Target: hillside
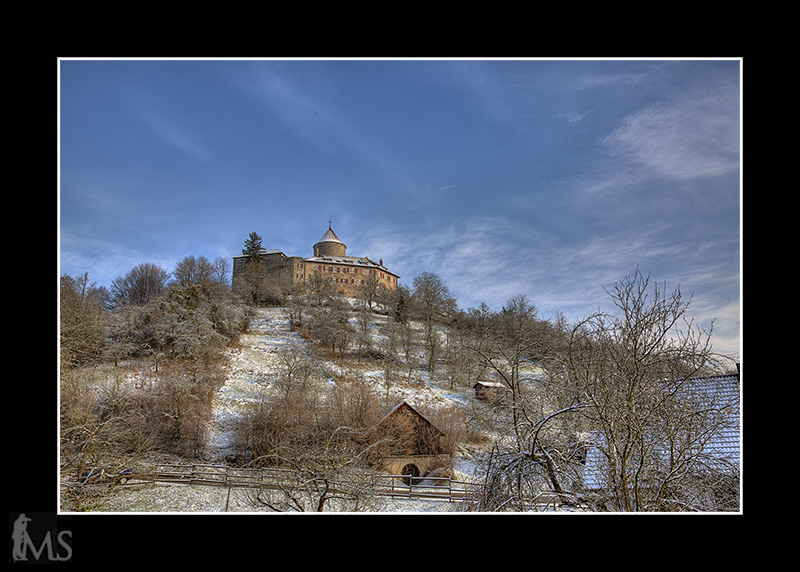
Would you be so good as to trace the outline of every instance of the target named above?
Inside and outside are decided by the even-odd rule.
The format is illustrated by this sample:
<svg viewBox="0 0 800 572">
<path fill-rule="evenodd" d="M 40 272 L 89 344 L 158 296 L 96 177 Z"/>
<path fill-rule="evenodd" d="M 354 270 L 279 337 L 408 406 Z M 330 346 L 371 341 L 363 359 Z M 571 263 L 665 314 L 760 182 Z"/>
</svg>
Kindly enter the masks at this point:
<svg viewBox="0 0 800 572">
<path fill-rule="evenodd" d="M 382 368 L 366 361 L 360 364 L 355 360 L 345 360 L 344 364 L 289 328 L 285 308 L 258 308 L 247 333 L 242 335 L 236 347 L 228 349 L 229 359 L 225 383 L 216 393 L 213 403 L 213 416 L 207 435 L 207 443 L 202 462 L 216 464 L 231 464 L 237 461 L 236 430 L 248 407 L 270 392 L 275 391 L 280 372 L 279 356 L 291 349 L 314 352 L 316 366 L 319 370 L 316 383 L 333 387 L 338 376 L 363 376 L 375 393 L 385 397 L 387 403 L 398 403 L 404 400 L 415 407 L 437 407 L 456 404 L 467 409 L 481 406 L 472 396 L 471 388 L 450 389 L 445 383 L 432 379 L 423 369 L 414 369 L 408 383 L 393 383 L 387 389 Z M 176 511 L 200 512 L 237 511 L 250 512 L 260 510 L 249 500 L 246 492 L 234 490 L 229 497 L 227 489 L 211 487 L 149 484 L 117 488 L 112 494 L 98 495 L 86 509 L 101 511 L 171 512 Z M 457 503 L 430 501 L 381 499 L 373 511 L 458 511 Z M 475 471 L 475 453 L 460 445 L 453 459 L 454 476 L 458 480 L 473 480 Z M 372 334 L 377 342 L 380 335 L 380 321 L 387 318 L 373 315 Z M 157 462 L 166 462 L 160 456 Z"/>
</svg>

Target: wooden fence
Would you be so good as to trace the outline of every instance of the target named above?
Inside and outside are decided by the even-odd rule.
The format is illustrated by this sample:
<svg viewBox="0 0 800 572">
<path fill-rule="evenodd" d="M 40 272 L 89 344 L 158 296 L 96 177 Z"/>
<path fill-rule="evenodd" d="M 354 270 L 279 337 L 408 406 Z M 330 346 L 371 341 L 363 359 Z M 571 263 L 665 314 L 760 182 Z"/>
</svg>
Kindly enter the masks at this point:
<svg viewBox="0 0 800 572">
<path fill-rule="evenodd" d="M 312 472 L 270 467 L 255 469 L 209 464 L 159 464 L 133 471 L 124 471 L 97 468 L 82 472 L 82 478 L 72 481 L 71 485 L 82 484 L 88 486 L 130 486 L 146 484 L 166 484 L 273 490 L 289 490 L 294 491 L 323 484 L 328 493 L 361 491 L 378 496 L 423 500 L 460 502 L 469 510 L 474 510 L 483 496 L 483 484 L 456 480 L 448 477 L 414 477 L 409 484 L 409 476 L 364 472 L 356 474 L 355 479 L 349 481 L 330 479 L 326 475 Z M 519 499 L 508 499 L 507 503 L 522 504 L 517 510 L 527 511 L 554 510 L 565 501 L 574 504 L 575 499 L 552 492 L 543 492 L 529 498 Z"/>
<path fill-rule="evenodd" d="M 233 488 L 246 488 L 278 490 L 306 486 L 323 479 L 332 490 L 347 490 L 353 488 L 353 483 L 327 479 L 324 475 L 279 468 L 270 468 L 251 469 L 209 464 L 160 464 L 154 466 L 123 473 L 114 470 L 97 468 L 90 471 L 91 477 L 86 477 L 84 484 L 91 486 L 128 486 L 146 484 L 171 484 Z M 408 475 L 370 474 L 365 485 L 372 494 L 388 497 L 473 503 L 481 499 L 481 484 L 451 479 L 447 477 L 417 477 L 407 484 Z"/>
</svg>

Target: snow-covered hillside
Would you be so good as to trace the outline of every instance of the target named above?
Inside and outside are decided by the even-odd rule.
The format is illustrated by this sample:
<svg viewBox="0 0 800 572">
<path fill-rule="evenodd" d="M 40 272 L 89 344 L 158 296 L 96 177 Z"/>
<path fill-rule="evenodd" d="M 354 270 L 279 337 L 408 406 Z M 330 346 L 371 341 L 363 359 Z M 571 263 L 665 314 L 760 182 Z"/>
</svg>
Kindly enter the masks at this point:
<svg viewBox="0 0 800 572">
<path fill-rule="evenodd" d="M 247 404 L 256 401 L 264 392 L 268 392 L 279 373 L 279 365 L 276 358 L 283 349 L 293 347 L 300 348 L 309 343 L 289 328 L 286 308 L 259 308 L 251 323 L 249 332 L 241 337 L 240 347 L 230 350 L 230 362 L 228 380 L 218 392 L 214 404 L 214 418 L 210 433 L 207 456 L 211 462 L 223 462 L 234 453 L 234 431 Z M 425 406 L 440 407 L 454 404 L 480 406 L 474 402 L 472 389 L 468 388 L 451 389 L 444 383 L 439 383 L 421 369 L 413 374 L 422 382 L 409 385 L 391 384 L 391 392 L 396 398 L 397 403 L 404 400 L 414 407 Z M 386 390 L 383 370 L 366 367 L 350 372 L 362 376 L 373 384 L 376 392 L 383 394 Z M 474 463 L 468 456 L 454 458 L 454 468 L 458 473 L 457 478 L 473 476 Z M 346 373 L 339 361 L 327 360 L 320 363 L 324 374 Z M 378 322 L 387 318 L 375 314 L 373 319 Z"/>
<path fill-rule="evenodd" d="M 232 461 L 236 452 L 235 441 L 236 429 L 248 406 L 262 397 L 264 393 L 272 391 L 280 372 L 279 355 L 288 348 L 309 350 L 309 342 L 289 328 L 286 310 L 282 308 L 259 308 L 251 323 L 249 332 L 241 337 L 238 347 L 229 349 L 228 375 L 224 385 L 218 390 L 213 403 L 213 418 L 209 430 L 204 462 L 222 464 Z M 234 490 L 229 496 L 227 490 L 213 487 L 147 484 L 139 486 L 119 487 L 114 493 L 97 498 L 91 510 L 110 511 L 163 512 L 184 511 L 193 512 L 244 511 L 248 512 L 256 510 L 243 491 Z M 397 402 L 404 400 L 413 406 L 446 406 L 455 403 L 465 407 L 477 407 L 470 388 L 450 389 L 446 383 L 435 380 L 422 370 L 414 370 L 415 384 L 391 384 L 391 393 Z M 384 395 L 386 390 L 383 370 L 358 365 L 358 370 L 342 371 L 344 367 L 338 361 L 318 357 L 317 364 L 320 369 L 320 383 L 334 383 L 334 375 L 344 373 L 361 376 L 373 384 L 375 392 Z M 457 503 L 424 500 L 381 500 L 379 511 L 458 511 Z M 461 447 L 452 460 L 456 480 L 474 480 L 479 453 Z M 387 318 L 375 315 L 373 319 L 378 323 Z M 379 327 L 372 330 L 379 337 Z"/>
</svg>

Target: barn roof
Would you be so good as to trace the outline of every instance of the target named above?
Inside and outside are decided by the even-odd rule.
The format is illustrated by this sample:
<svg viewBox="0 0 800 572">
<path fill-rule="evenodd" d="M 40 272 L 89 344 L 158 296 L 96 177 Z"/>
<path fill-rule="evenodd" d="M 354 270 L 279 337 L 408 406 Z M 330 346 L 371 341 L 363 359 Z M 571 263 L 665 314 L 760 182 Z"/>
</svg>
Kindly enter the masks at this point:
<svg viewBox="0 0 800 572">
<path fill-rule="evenodd" d="M 441 434 L 445 434 L 418 412 L 410 405 L 405 401 L 402 402 L 393 407 L 381 420 L 377 422 L 373 428 L 374 429 L 378 427 L 385 422 L 391 417 L 398 414 L 400 411 L 405 410 L 409 412 L 420 420 L 434 429 Z"/>
</svg>

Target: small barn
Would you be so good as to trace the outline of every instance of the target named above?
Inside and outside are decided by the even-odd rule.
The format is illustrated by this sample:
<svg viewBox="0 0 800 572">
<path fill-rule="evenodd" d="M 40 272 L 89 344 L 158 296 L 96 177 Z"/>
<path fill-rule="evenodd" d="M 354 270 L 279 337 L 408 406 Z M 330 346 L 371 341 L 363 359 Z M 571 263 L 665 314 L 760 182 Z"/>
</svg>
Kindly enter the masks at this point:
<svg viewBox="0 0 800 572">
<path fill-rule="evenodd" d="M 501 383 L 484 381 L 477 381 L 473 386 L 475 393 L 475 398 L 485 402 L 495 402 L 504 396 L 507 390 L 506 386 Z"/>
<path fill-rule="evenodd" d="M 446 435 L 405 401 L 404 401 L 397 405 L 370 430 L 370 440 L 377 458 L 377 463 L 383 470 L 395 475 L 406 475 L 405 482 L 410 485 L 416 477 L 423 477 L 433 470 L 450 464 L 449 455 L 443 455 L 441 439 Z"/>
</svg>

